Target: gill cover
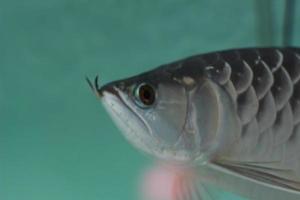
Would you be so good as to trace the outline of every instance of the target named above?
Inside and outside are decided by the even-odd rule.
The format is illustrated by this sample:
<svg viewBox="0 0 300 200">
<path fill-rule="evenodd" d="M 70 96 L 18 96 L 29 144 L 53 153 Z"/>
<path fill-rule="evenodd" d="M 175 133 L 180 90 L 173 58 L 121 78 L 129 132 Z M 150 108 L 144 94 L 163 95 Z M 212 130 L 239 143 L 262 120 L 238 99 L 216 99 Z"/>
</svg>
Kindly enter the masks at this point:
<svg viewBox="0 0 300 200">
<path fill-rule="evenodd" d="M 208 153 L 211 149 L 215 147 L 215 141 L 218 128 L 219 116 L 219 109 L 218 97 L 216 91 L 215 85 L 211 81 L 206 79 L 201 83 L 198 84 L 187 92 L 188 100 L 188 111 L 186 123 L 184 129 L 182 136 L 182 144 L 186 150 L 190 153 L 193 158 L 195 158 Z"/>
</svg>

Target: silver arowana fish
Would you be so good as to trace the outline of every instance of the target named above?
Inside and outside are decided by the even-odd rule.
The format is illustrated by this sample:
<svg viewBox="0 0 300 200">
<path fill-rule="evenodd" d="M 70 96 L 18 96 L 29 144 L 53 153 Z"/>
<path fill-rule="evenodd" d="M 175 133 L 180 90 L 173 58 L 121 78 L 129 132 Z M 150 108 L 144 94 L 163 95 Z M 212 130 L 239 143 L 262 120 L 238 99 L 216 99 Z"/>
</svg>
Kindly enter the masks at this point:
<svg viewBox="0 0 300 200">
<path fill-rule="evenodd" d="M 204 199 L 203 195 L 197 190 L 206 184 L 212 184 L 250 199 L 282 199 L 289 200 L 300 199 L 300 48 L 248 48 L 243 49 L 228 50 L 195 56 L 161 66 L 151 71 L 126 79 L 113 82 L 98 88 L 97 77 L 93 85 L 89 82 L 118 126 L 123 132 L 126 138 L 137 148 L 160 159 L 194 166 L 198 170 L 199 180 L 194 182 L 194 186 L 176 200 Z"/>
</svg>

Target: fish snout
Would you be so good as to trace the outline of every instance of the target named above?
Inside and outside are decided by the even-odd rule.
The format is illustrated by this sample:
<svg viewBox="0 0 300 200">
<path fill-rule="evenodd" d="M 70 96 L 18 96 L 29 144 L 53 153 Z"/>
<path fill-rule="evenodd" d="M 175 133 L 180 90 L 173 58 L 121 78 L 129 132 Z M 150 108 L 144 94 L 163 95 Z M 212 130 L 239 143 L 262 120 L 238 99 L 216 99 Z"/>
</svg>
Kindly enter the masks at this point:
<svg viewBox="0 0 300 200">
<path fill-rule="evenodd" d="M 93 82 L 88 78 L 86 76 L 86 80 L 88 84 L 94 93 L 101 98 L 103 97 L 105 92 L 111 93 L 113 95 L 118 96 L 118 94 L 114 86 L 112 85 L 114 84 L 109 83 L 104 85 L 100 87 L 99 88 L 98 80 L 98 76 L 96 76 L 94 80 L 94 82 Z"/>
</svg>

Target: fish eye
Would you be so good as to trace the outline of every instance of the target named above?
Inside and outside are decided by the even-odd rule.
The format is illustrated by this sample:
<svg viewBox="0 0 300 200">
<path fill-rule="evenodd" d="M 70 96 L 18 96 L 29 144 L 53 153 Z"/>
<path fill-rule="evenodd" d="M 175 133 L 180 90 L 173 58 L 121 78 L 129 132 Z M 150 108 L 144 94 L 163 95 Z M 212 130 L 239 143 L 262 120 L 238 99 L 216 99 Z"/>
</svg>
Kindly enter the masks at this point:
<svg viewBox="0 0 300 200">
<path fill-rule="evenodd" d="M 156 94 L 155 90 L 153 86 L 147 83 L 141 83 L 135 88 L 134 93 L 136 103 L 141 107 L 146 108 L 144 107 L 148 107 L 154 104 L 156 96 Z"/>
</svg>

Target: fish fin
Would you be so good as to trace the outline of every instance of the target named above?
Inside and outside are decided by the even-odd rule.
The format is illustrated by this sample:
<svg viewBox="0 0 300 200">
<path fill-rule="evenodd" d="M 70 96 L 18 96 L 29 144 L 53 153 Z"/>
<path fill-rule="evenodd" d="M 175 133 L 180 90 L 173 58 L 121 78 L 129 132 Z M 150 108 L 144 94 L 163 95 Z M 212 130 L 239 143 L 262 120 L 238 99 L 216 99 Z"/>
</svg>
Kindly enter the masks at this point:
<svg viewBox="0 0 300 200">
<path fill-rule="evenodd" d="M 163 164 L 160 163 L 153 166 L 146 171 L 143 177 L 142 192 L 142 199 L 147 200 L 215 200 L 238 199 L 242 199 L 236 195 L 230 192 L 224 190 L 203 180 L 199 173 L 199 168 L 192 166 L 179 166 L 175 165 Z"/>
<path fill-rule="evenodd" d="M 224 190 L 221 188 L 213 184 L 207 183 L 199 177 L 197 180 L 198 181 L 194 180 L 194 182 L 190 182 L 190 184 L 184 184 L 182 188 L 185 188 L 181 194 L 184 194 L 179 198 L 175 200 L 224 200 L 231 199 L 242 200 L 246 200 L 243 197 L 228 191 Z"/>
<path fill-rule="evenodd" d="M 175 199 L 178 200 L 216 200 L 210 192 L 206 187 L 205 185 L 199 182 L 195 183 L 197 182 L 188 183 L 184 182 L 183 183 L 181 186 L 181 192 L 178 193 L 178 198 Z"/>
<path fill-rule="evenodd" d="M 233 172 L 242 176 L 267 184 L 271 186 L 276 186 L 285 189 L 300 192 L 300 181 L 299 177 L 295 174 L 293 170 L 280 168 L 280 165 L 275 163 L 252 162 L 236 162 L 224 161 L 220 161 L 216 163 L 216 164 Z"/>
</svg>

